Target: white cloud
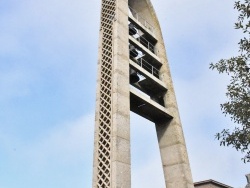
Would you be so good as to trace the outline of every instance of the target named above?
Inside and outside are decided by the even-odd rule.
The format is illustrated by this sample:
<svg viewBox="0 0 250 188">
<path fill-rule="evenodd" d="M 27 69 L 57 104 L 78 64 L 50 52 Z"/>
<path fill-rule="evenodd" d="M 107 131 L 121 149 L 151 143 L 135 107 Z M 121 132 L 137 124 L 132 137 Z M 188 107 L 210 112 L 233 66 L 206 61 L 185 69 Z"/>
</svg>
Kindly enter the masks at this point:
<svg viewBox="0 0 250 188">
<path fill-rule="evenodd" d="M 25 49 L 23 49 L 21 45 L 19 39 L 18 41 L 17 37 L 10 34 L 4 33 L 5 34 L 1 34 L 0 39 L 0 44 L 4 44 L 5 45 L 0 45 L 0 54 L 2 54 L 3 56 L 14 55 L 12 54 L 19 55 L 23 55 L 24 52 L 25 54 Z"/>
<path fill-rule="evenodd" d="M 34 81 L 35 77 L 34 75 L 32 76 L 31 77 L 32 73 L 28 72 L 28 70 L 24 70 L 17 68 L 15 68 L 11 70 L 0 71 L 0 89 L 1 93 L 0 98 L 0 102 L 4 102 L 14 97 L 21 97 L 26 96 L 30 93 L 30 89 L 28 86 L 30 83 Z M 32 77 L 33 77 L 33 79 L 29 79 Z"/>
<path fill-rule="evenodd" d="M 151 187 L 163 188 L 165 185 L 163 172 L 160 155 L 155 127 L 154 123 L 151 122 L 131 112 L 131 147 L 132 169 L 132 187 L 153 188 Z"/>
<path fill-rule="evenodd" d="M 199 32 L 201 35 L 202 33 L 211 35 L 215 30 L 219 31 L 223 29 L 228 29 L 233 27 L 233 23 L 232 20 L 236 20 L 236 11 L 233 10 L 233 3 L 225 0 L 221 1 L 210 0 L 196 1 L 189 0 L 177 1 L 171 0 L 169 1 L 160 0 L 156 1 L 153 1 L 159 19 L 162 23 L 162 30 L 165 31 L 171 32 L 171 37 L 173 33 L 175 36 L 182 37 L 188 34 L 193 34 L 195 38 L 192 39 L 197 41 L 197 37 L 201 37 L 196 35 Z M 168 37 L 169 33 L 165 36 Z"/>
<path fill-rule="evenodd" d="M 71 122 L 68 122 L 62 125 L 57 126 L 45 135 L 39 140 L 31 144 L 27 147 L 25 147 L 25 151 L 23 154 L 25 158 L 35 163 L 33 166 L 38 166 L 39 168 L 39 163 L 44 164 L 49 164 L 53 161 L 57 160 L 60 163 L 70 163 L 68 164 L 77 163 L 85 158 L 85 154 L 92 150 L 93 144 L 93 135 L 94 119 L 92 114 L 86 115 L 82 117 Z"/>
<path fill-rule="evenodd" d="M 186 80 L 181 76 L 175 76 L 175 85 L 178 103 L 186 139 L 193 176 L 194 181 L 200 181 L 208 179 L 213 179 L 237 188 L 240 186 L 244 187 L 246 183 L 244 175 L 249 172 L 249 164 L 245 164 L 240 160 L 243 155 L 235 150 L 227 147 L 219 147 L 219 141 L 215 140 L 214 135 L 219 132 L 224 128 L 233 128 L 233 123 L 227 118 L 225 118 L 220 109 L 219 105 L 227 100 L 225 97 L 226 86 L 229 82 L 227 75 L 219 75 L 216 71 L 208 70 L 208 66 L 206 67 L 203 65 L 201 69 L 201 74 L 190 80 Z M 233 53 L 229 47 L 217 52 L 212 58 L 217 60 Z"/>
<path fill-rule="evenodd" d="M 68 0 L 37 0 L 35 1 L 25 0 L 12 6 L 10 10 L 5 12 L 0 18 L 0 24 L 2 28 L 0 31 L 1 36 L 0 39 L 1 44 L 0 51 L 0 57 L 1 63 L 7 63 L 6 57 L 10 57 L 23 64 L 25 63 L 41 68 L 49 68 L 54 67 L 62 69 L 66 66 L 69 67 L 66 63 L 71 59 L 71 64 L 75 65 L 80 62 L 86 66 L 89 61 L 84 61 L 84 58 L 96 57 L 97 55 L 90 52 L 93 48 L 97 50 L 98 40 L 99 14 L 94 14 L 92 10 L 98 9 L 100 6 L 99 1 L 84 1 L 76 0 L 72 1 Z"/>
<path fill-rule="evenodd" d="M 77 187 L 90 187 L 92 182 L 92 171 L 94 127 L 94 119 L 93 114 L 88 114 L 72 121 L 66 122 L 57 126 L 46 132 L 44 132 L 37 138 L 33 139 L 33 142 L 29 142 L 25 141 L 25 138 L 18 138 L 14 137 L 8 132 L 3 132 L 4 129 L 0 129 L 0 141 L 1 154 L 0 158 L 2 163 L 0 173 L 1 176 L 0 187 L 15 187 L 19 186 L 20 188 L 29 187 L 51 187 L 58 186 L 65 188 L 72 186 Z"/>
<path fill-rule="evenodd" d="M 15 171 L 22 169 L 22 173 L 15 178 L 21 179 L 22 185 L 31 185 L 33 180 L 37 180 L 35 183 L 39 182 L 41 177 L 45 178 L 44 183 L 49 185 L 50 184 L 49 180 L 51 176 L 56 178 L 57 173 L 62 173 L 59 169 L 63 169 L 63 174 L 68 177 L 70 179 L 74 179 L 75 183 L 80 187 L 84 185 L 82 179 L 78 179 L 78 175 L 84 177 L 84 182 L 87 184 L 91 184 L 91 178 L 92 160 L 93 148 L 94 126 L 94 118 L 92 113 L 81 117 L 73 121 L 62 124 L 55 127 L 43 134 L 40 138 L 34 139 L 32 143 L 23 142 L 21 138 L 16 138 L 4 132 L 0 132 L 1 147 L 4 152 L 2 157 L 7 156 L 8 160 L 4 162 L 7 169 L 13 169 L 12 175 L 13 177 Z M 76 170 L 79 172 L 76 178 L 67 173 L 69 173 Z M 29 182 L 25 182 L 26 176 L 31 176 L 35 178 Z M 5 181 L 1 181 L 0 186 L 4 185 Z M 88 172 L 86 177 L 84 170 Z M 67 179 L 65 176 L 65 182 Z M 60 181 L 64 182 L 64 180 Z"/>
<path fill-rule="evenodd" d="M 218 75 L 217 73 L 207 69 L 208 70 L 203 70 L 201 75 L 196 75 L 198 76 L 190 81 L 192 82 L 178 78 L 175 80 L 176 92 L 177 98 L 180 105 L 181 109 L 180 108 L 182 118 L 184 118 L 189 122 L 186 122 L 191 129 L 193 126 L 197 126 L 197 123 L 202 121 L 204 117 L 218 117 L 218 113 L 221 113 L 220 109 L 219 104 L 225 101 L 225 97 L 226 85 L 229 79 L 224 75 Z"/>
<path fill-rule="evenodd" d="M 212 140 L 212 137 L 206 136 L 197 131 L 194 138 L 189 138 L 189 153 L 191 164 L 194 181 L 200 181 L 208 179 L 213 179 L 229 185 L 235 187 L 244 186 L 246 183 L 244 175 L 249 173 L 249 164 L 245 164 L 240 160 L 241 154 L 233 149 L 225 147 L 220 147 L 217 142 Z"/>
<path fill-rule="evenodd" d="M 164 188 L 165 186 L 164 178 L 162 169 L 162 165 L 160 160 L 158 156 L 157 156 L 148 161 L 143 166 L 135 168 L 133 172 L 132 170 L 132 187 L 136 187 L 151 188 L 155 187 L 160 188 Z"/>
<path fill-rule="evenodd" d="M 32 88 L 38 87 L 38 83 L 56 83 L 55 87 L 64 87 L 64 92 L 70 95 L 75 95 L 78 99 L 83 95 L 79 92 L 80 88 L 85 88 L 85 96 L 89 96 L 90 89 L 86 89 L 89 77 L 94 78 L 92 84 L 95 80 L 96 70 L 96 63 L 98 44 L 99 13 L 95 14 L 93 10 L 99 9 L 100 5 L 99 1 L 63 0 L 37 0 L 35 1 L 27 0 L 11 5 L 9 10 L 1 14 L 0 21 L 0 44 L 1 42 L 0 51 L 0 88 L 2 101 L 6 101 L 18 95 L 24 96 Z"/>
</svg>

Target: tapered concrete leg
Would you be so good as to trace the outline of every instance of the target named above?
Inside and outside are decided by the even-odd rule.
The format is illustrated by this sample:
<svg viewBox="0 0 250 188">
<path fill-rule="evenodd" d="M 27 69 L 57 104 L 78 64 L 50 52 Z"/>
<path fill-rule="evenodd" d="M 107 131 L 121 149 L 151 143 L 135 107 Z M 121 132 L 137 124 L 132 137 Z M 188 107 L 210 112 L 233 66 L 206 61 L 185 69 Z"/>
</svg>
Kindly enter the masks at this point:
<svg viewBox="0 0 250 188">
<path fill-rule="evenodd" d="M 156 125 L 157 134 L 158 138 L 163 168 L 166 186 L 168 188 L 193 188 L 193 183 L 187 153 L 184 139 L 182 129 L 178 124 L 174 124 L 174 121 L 169 121 L 171 122 Z"/>
</svg>

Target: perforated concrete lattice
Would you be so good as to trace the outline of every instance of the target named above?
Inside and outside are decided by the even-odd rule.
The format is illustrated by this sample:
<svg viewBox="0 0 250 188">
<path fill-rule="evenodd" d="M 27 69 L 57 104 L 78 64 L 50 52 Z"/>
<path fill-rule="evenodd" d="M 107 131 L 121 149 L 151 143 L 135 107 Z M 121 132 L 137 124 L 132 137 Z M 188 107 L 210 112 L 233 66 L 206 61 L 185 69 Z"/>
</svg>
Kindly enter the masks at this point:
<svg viewBox="0 0 250 188">
<path fill-rule="evenodd" d="M 98 136 L 99 137 L 98 142 L 98 168 L 97 166 L 98 171 L 97 183 L 96 187 L 101 188 L 110 187 L 111 183 L 111 159 L 110 161 L 111 155 L 111 129 L 112 113 L 111 115 L 112 107 L 112 99 L 111 101 L 112 93 L 112 75 L 113 53 L 112 47 L 113 27 L 113 20 L 115 15 L 116 5 L 116 0 L 102 0 L 101 20 L 102 40 L 101 48 L 102 52 L 101 57 L 101 65 L 100 98 L 99 125 Z"/>
</svg>

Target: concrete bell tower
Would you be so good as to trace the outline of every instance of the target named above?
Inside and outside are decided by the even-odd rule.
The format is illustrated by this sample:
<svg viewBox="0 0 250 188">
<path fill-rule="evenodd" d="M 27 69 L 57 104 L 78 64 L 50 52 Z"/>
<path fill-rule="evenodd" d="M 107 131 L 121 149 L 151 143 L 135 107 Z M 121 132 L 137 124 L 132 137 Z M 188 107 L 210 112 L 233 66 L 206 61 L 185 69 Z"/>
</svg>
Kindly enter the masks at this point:
<svg viewBox="0 0 250 188">
<path fill-rule="evenodd" d="M 98 66 L 98 72 L 95 123 L 95 134 L 93 176 L 93 188 L 131 188 L 130 122 L 130 111 L 131 111 L 155 123 L 165 180 L 165 184 L 167 188 L 193 188 L 193 183 L 185 142 L 177 105 L 166 53 L 159 23 L 150 0 L 102 0 Z"/>
</svg>

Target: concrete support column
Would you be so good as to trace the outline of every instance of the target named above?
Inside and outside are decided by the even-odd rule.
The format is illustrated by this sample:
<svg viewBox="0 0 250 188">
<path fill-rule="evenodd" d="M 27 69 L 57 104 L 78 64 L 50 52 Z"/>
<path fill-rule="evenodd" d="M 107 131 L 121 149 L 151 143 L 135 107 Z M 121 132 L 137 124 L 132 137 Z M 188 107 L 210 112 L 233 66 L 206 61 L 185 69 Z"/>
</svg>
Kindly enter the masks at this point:
<svg viewBox="0 0 250 188">
<path fill-rule="evenodd" d="M 183 132 L 177 104 L 169 67 L 167 60 L 166 53 L 159 47 L 159 56 L 164 64 L 165 65 L 161 68 L 160 75 L 161 80 L 167 85 L 168 90 L 164 97 L 164 101 L 165 107 L 169 112 L 173 118 L 167 122 L 156 124 L 156 127 L 159 145 L 161 156 L 164 173 L 166 186 L 168 188 L 194 188 L 191 172 L 185 141 Z M 163 42 L 159 42 L 158 46 L 164 46 Z"/>
<path fill-rule="evenodd" d="M 181 126 L 177 124 L 174 120 L 168 122 L 156 125 L 157 134 L 161 156 L 163 169 L 164 173 L 166 188 L 193 188 L 192 176 L 191 173 L 186 148 L 184 139 Z"/>
<path fill-rule="evenodd" d="M 116 15 L 114 22 L 113 44 L 114 48 L 113 66 L 112 101 L 112 113 L 113 117 L 112 128 L 112 140 L 111 173 L 111 180 L 112 178 L 111 187 L 114 188 L 131 188 L 131 174 L 130 133 L 130 106 L 129 83 L 129 60 L 128 37 L 128 4 L 127 0 L 116 0 L 117 4 Z"/>
<path fill-rule="evenodd" d="M 247 174 L 246 176 L 247 180 L 247 184 L 248 183 L 245 188 L 250 188 L 250 174 Z"/>
</svg>

